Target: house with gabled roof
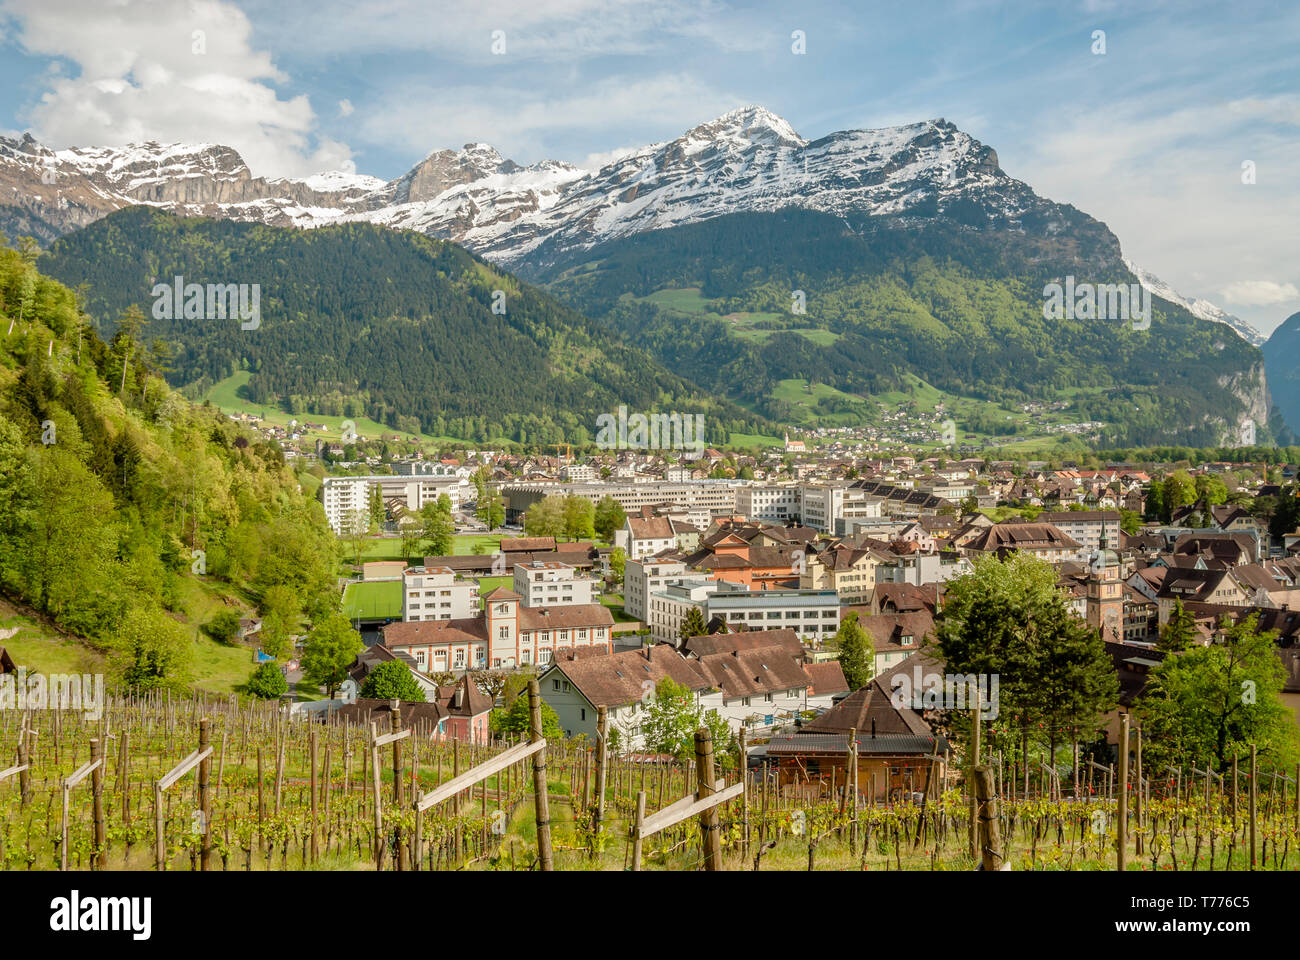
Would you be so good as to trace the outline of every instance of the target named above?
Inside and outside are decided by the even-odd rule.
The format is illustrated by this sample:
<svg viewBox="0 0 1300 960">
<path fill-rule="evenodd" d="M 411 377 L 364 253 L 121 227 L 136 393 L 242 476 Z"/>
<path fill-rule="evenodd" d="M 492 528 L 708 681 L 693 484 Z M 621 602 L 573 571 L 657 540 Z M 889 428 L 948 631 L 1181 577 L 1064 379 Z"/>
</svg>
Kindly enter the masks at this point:
<svg viewBox="0 0 1300 960">
<path fill-rule="evenodd" d="M 540 695 L 555 710 L 566 738 L 581 736 L 596 737 L 598 708 L 606 707 L 608 723 L 618 732 L 619 750 L 639 749 L 645 744 L 640 726 L 645 716 L 645 705 L 653 699 L 659 682 L 668 677 L 689 691 L 697 705 L 701 697 L 712 690 L 713 680 L 699 669 L 698 662 L 684 658 L 668 644 L 657 645 L 601 656 L 555 658 L 538 679 Z"/>
</svg>

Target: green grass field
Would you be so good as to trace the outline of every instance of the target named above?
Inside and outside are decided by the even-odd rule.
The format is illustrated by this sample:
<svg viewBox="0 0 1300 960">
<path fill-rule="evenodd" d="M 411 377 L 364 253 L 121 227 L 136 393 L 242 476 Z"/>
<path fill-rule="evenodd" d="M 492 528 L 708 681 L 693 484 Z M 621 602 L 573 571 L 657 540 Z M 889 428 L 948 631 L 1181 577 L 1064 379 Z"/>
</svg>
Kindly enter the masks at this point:
<svg viewBox="0 0 1300 960">
<path fill-rule="evenodd" d="M 344 420 L 352 420 L 359 435 L 370 440 L 384 434 L 391 435 L 400 431 L 365 417 L 346 417 L 307 413 L 292 415 L 273 405 L 255 403 L 242 397 L 239 391 L 251 379 L 251 371 L 239 371 L 212 386 L 202 397 L 227 414 L 242 413 L 260 416 L 269 424 L 286 426 L 291 419 L 297 419 L 300 423 L 305 420 L 326 425 L 325 431 L 308 435 L 334 440 L 341 438 Z M 434 436 L 422 433 L 415 436 L 424 444 L 443 444 L 460 442 L 459 438 Z M 401 432 L 404 438 L 412 434 Z"/>
<path fill-rule="evenodd" d="M 344 615 L 350 619 L 400 618 L 402 614 L 402 581 L 368 581 L 348 584 L 345 589 L 342 602 Z"/>
</svg>

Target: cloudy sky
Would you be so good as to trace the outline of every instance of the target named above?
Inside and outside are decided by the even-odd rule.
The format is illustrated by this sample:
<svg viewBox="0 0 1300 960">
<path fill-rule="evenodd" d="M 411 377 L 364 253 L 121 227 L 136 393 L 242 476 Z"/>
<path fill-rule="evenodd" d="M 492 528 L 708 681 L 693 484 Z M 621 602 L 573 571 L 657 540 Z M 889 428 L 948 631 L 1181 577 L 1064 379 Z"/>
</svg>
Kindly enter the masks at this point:
<svg viewBox="0 0 1300 960">
<path fill-rule="evenodd" d="M 523 164 L 550 157 L 590 166 L 622 148 L 670 138 L 724 111 L 754 102 L 772 109 L 810 140 L 837 130 L 945 117 L 997 150 L 1004 171 L 1103 220 L 1120 236 L 1125 255 L 1191 297 L 1205 297 L 1267 332 L 1300 306 L 1300 6 L 1292 2 L 1059 2 L 960 0 L 729 3 L 722 0 L 219 0 L 0 0 L 0 132 L 29 131 L 53 148 L 151 139 L 217 142 L 235 146 L 258 175 L 300 175 L 333 168 L 396 177 L 432 150 L 482 140 Z M 793 31 L 803 31 L 805 54 L 793 52 Z"/>
</svg>

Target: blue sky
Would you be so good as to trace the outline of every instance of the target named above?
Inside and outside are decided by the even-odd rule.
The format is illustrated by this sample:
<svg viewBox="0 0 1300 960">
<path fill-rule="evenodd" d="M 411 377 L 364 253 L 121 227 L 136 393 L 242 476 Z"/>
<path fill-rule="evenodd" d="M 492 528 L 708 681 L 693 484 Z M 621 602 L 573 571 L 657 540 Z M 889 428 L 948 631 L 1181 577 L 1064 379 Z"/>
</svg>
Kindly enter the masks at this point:
<svg viewBox="0 0 1300 960">
<path fill-rule="evenodd" d="M 336 167 L 393 178 L 432 150 L 483 140 L 523 164 L 548 156 L 590 166 L 617 149 L 670 138 L 728 109 L 756 102 L 778 113 L 810 140 L 835 130 L 945 117 L 998 151 L 1002 168 L 1052 199 L 1073 204 L 1110 224 L 1130 258 L 1190 296 L 1205 297 L 1267 331 L 1300 307 L 1300 47 L 1300 8 L 1292 3 L 930 2 L 770 3 L 604 0 L 349 3 L 331 0 L 0 0 L 0 131 L 29 131 L 53 147 L 150 139 L 222 142 L 238 148 L 257 175 L 299 175 Z M 791 51 L 795 30 L 804 31 L 806 54 Z M 493 53 L 494 31 L 504 31 L 504 53 Z M 1242 183 L 1245 162 L 1254 164 L 1255 183 Z"/>
</svg>

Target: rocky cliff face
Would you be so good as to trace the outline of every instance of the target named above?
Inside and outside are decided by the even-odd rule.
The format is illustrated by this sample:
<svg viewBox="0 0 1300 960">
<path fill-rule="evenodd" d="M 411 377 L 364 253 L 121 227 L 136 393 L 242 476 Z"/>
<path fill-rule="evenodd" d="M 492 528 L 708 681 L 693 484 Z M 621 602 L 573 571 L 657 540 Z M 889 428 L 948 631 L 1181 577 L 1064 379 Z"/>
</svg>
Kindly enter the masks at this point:
<svg viewBox="0 0 1300 960">
<path fill-rule="evenodd" d="M 157 205 L 183 215 L 258 221 L 282 226 L 303 225 L 358 209 L 360 200 L 384 185 L 379 179 L 340 174 L 304 179 L 268 179 L 254 176 L 236 151 L 226 146 L 146 143 L 122 148 L 74 148 L 53 152 L 26 135 L 19 140 L 0 138 L 0 228 L 10 233 L 29 232 L 46 241 L 83 226 L 116 209 L 136 204 Z M 36 230 L 21 231 L 21 224 L 30 223 Z"/>
</svg>

